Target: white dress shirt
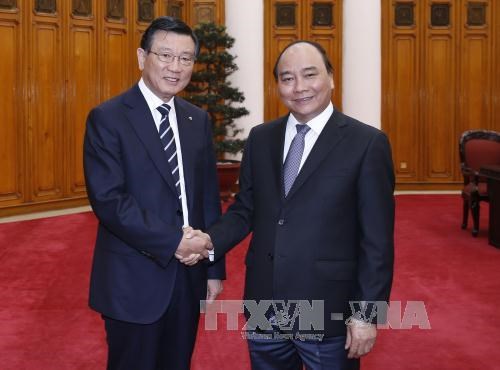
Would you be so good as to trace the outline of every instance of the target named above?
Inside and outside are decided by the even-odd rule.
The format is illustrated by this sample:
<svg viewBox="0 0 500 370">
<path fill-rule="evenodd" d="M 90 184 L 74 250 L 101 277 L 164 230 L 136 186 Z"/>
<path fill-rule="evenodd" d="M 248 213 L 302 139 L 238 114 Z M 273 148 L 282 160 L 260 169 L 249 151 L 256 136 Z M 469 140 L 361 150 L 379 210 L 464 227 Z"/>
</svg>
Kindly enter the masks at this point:
<svg viewBox="0 0 500 370">
<path fill-rule="evenodd" d="M 330 102 L 326 109 L 313 119 L 305 123 L 311 128 L 306 134 L 304 140 L 304 149 L 299 168 L 299 172 L 326 124 L 330 118 L 334 111 L 333 104 Z M 301 123 L 290 113 L 287 123 L 285 135 L 283 158 L 283 163 L 284 163 L 292 141 L 297 132 L 296 125 Z"/>
<path fill-rule="evenodd" d="M 187 205 L 187 199 L 186 195 L 183 168 L 182 153 L 177 121 L 174 101 L 175 97 L 172 97 L 170 101 L 166 103 L 171 107 L 168 118 L 172 129 L 176 146 L 179 169 L 179 173 L 181 193 L 181 199 L 184 227 L 189 226 L 189 217 Z M 165 103 L 149 89 L 141 78 L 138 85 L 145 99 L 152 114 L 158 133 L 161 120 L 161 113 L 156 109 L 160 106 Z"/>
</svg>

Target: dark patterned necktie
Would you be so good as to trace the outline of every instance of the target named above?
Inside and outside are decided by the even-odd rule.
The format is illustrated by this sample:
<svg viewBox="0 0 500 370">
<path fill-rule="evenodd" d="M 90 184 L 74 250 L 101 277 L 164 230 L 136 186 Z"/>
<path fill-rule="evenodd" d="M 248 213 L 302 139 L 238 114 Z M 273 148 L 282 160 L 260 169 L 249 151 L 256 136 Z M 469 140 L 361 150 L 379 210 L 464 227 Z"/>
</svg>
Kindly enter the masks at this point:
<svg viewBox="0 0 500 370">
<path fill-rule="evenodd" d="M 304 148 L 305 142 L 305 136 L 310 129 L 310 127 L 305 124 L 297 124 L 296 127 L 297 132 L 292 141 L 289 149 L 287 155 L 284 165 L 284 185 L 285 197 L 286 197 L 294 182 L 298 174 Z"/>
<path fill-rule="evenodd" d="M 168 116 L 171 108 L 168 104 L 164 104 L 156 108 L 161 114 L 161 118 L 159 130 L 160 138 L 162 143 L 163 149 L 167 157 L 170 168 L 170 171 L 172 174 L 179 199 L 181 199 L 181 193 L 180 178 L 179 169 L 176 146 L 173 131 L 171 126 L 169 120 Z"/>
</svg>

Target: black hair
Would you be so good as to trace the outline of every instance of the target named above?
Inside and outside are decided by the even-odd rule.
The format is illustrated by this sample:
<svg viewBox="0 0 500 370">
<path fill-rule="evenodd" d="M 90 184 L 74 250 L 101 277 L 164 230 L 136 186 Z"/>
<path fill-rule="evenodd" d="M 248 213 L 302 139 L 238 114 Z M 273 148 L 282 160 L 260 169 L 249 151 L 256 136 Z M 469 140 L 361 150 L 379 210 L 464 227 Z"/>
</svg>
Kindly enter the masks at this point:
<svg viewBox="0 0 500 370">
<path fill-rule="evenodd" d="M 278 78 L 278 65 L 281 58 L 283 54 L 286 50 L 292 46 L 297 44 L 302 43 L 308 44 L 316 48 L 321 55 L 327 71 L 330 75 L 334 73 L 334 69 L 332 65 L 324 48 L 318 43 L 313 41 L 303 40 L 298 40 L 291 43 L 284 48 L 279 55 L 275 63 L 273 70 L 273 74 L 277 82 Z"/>
<path fill-rule="evenodd" d="M 152 21 L 152 22 L 145 31 L 142 36 L 140 46 L 142 49 L 148 52 L 151 50 L 154 34 L 158 31 L 163 31 L 172 32 L 178 34 L 190 36 L 195 44 L 195 57 L 198 56 L 200 46 L 198 39 L 192 29 L 185 23 L 179 19 L 173 17 L 167 16 L 160 16 Z"/>
</svg>

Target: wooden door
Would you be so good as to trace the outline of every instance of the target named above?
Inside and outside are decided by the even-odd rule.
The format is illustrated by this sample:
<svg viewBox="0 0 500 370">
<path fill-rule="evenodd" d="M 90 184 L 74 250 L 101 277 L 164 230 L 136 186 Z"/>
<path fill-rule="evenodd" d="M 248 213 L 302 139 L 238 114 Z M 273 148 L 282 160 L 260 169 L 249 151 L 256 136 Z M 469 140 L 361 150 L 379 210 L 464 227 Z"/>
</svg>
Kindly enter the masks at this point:
<svg viewBox="0 0 500 370">
<path fill-rule="evenodd" d="M 23 66 L 27 63 L 26 53 L 24 53 L 24 42 L 25 25 L 22 21 L 22 16 L 16 7 L 16 1 L 0 1 L 0 45 L 2 45 L 2 56 L 0 60 L 0 79 L 2 86 L 0 104 L 0 110 L 2 117 L 0 124 L 0 203 L 8 206 L 18 204 L 25 201 L 26 196 L 25 177 L 26 147 L 27 143 L 24 139 L 27 134 L 27 127 L 22 124 L 27 118 L 28 114 L 25 110 L 24 102 L 27 98 L 26 79 L 26 70 Z"/>
<path fill-rule="evenodd" d="M 288 111 L 279 99 L 276 85 L 272 71 L 277 58 L 282 50 L 290 43 L 301 38 L 317 42 L 323 46 L 328 54 L 334 67 L 334 74 L 335 88 L 332 98 L 335 105 L 340 108 L 342 85 L 341 77 L 342 45 L 342 0 L 323 1 L 305 0 L 264 0 L 264 105 L 264 116 L 266 121 L 274 119 L 287 113 Z"/>
<path fill-rule="evenodd" d="M 500 61 L 498 52 L 499 28 L 498 24 L 500 8 L 499 2 L 458 0 L 450 1 L 408 1 L 384 0 L 382 25 L 383 85 L 382 127 L 388 133 L 392 146 L 398 189 L 458 189 L 462 181 L 459 169 L 458 140 L 463 131 L 474 128 L 499 129 L 498 116 L 498 101 L 499 90 L 497 65 Z"/>
</svg>

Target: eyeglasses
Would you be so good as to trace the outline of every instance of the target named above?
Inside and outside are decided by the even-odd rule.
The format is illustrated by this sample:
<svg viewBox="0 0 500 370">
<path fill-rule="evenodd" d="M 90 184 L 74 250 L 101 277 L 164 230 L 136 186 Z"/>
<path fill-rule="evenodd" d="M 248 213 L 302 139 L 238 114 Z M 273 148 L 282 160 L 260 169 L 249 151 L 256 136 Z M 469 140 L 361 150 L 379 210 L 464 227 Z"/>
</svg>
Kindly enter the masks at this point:
<svg viewBox="0 0 500 370">
<path fill-rule="evenodd" d="M 195 58 L 194 56 L 188 55 L 176 55 L 169 53 L 166 52 L 160 53 L 149 50 L 148 53 L 152 53 L 156 55 L 161 62 L 169 63 L 173 63 L 176 57 L 178 59 L 180 63 L 181 64 L 185 66 L 190 66 L 194 64 Z"/>
</svg>

